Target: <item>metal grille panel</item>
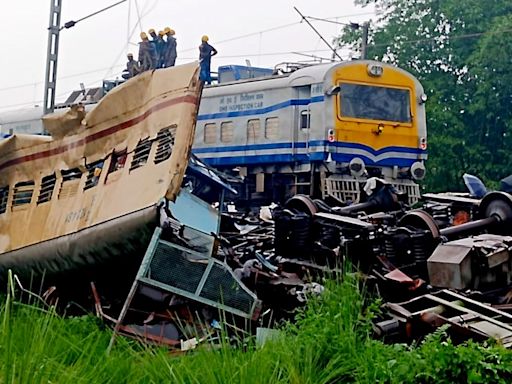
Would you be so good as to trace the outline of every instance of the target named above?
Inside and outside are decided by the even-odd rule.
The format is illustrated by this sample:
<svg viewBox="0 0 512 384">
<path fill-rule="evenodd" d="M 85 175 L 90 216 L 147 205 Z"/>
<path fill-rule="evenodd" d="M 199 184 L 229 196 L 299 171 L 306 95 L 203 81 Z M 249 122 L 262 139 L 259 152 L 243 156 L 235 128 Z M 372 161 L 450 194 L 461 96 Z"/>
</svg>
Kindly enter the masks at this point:
<svg viewBox="0 0 512 384">
<path fill-rule="evenodd" d="M 208 264 L 208 260 L 195 257 L 191 252 L 183 251 L 163 243 L 159 243 L 150 264 L 149 273 L 147 277 L 159 282 L 191 293 L 195 293 Z"/>
<path fill-rule="evenodd" d="M 237 308 L 245 312 L 250 312 L 254 302 L 254 299 L 245 291 L 225 268 L 222 268 L 218 265 L 214 265 L 209 275 L 201 292 L 201 296 L 202 296 L 210 300 L 219 302 L 229 307 Z"/>
<path fill-rule="evenodd" d="M 213 237 L 188 228 L 184 232 L 185 238 L 192 237 L 194 244 L 188 244 L 195 249 L 187 248 L 177 244 L 158 239 L 150 246 L 139 271 L 138 279 L 146 284 L 231 313 L 244 317 L 251 318 L 255 312 L 259 302 L 255 294 L 248 290 L 234 274 L 228 266 L 212 257 Z"/>
</svg>

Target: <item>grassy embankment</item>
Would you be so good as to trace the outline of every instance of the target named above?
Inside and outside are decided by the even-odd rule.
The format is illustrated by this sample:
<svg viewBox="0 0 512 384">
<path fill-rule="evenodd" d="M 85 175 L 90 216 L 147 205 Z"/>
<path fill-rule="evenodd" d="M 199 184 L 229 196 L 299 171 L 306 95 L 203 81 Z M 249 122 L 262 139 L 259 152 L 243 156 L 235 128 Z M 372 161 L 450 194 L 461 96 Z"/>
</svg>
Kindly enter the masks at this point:
<svg viewBox="0 0 512 384">
<path fill-rule="evenodd" d="M 263 348 L 223 348 L 216 350 L 200 349 L 186 355 L 172 356 L 164 349 L 148 348 L 120 337 L 110 356 L 106 352 L 111 333 L 92 317 L 64 319 L 51 312 L 16 302 L 10 291 L 1 307 L 0 352 L 0 381 L 6 383 L 160 383 L 166 382 L 187 383 L 260 383 L 407 382 L 436 383 L 497 382 L 512 383 L 512 353 L 497 346 L 487 348 L 473 343 L 455 347 L 440 333 L 417 346 L 385 345 L 370 338 L 370 314 L 363 315 L 363 299 L 354 276 L 348 275 L 338 282 L 328 283 L 325 294 L 312 302 L 296 324 L 284 327 L 282 339 L 267 343 Z"/>
</svg>

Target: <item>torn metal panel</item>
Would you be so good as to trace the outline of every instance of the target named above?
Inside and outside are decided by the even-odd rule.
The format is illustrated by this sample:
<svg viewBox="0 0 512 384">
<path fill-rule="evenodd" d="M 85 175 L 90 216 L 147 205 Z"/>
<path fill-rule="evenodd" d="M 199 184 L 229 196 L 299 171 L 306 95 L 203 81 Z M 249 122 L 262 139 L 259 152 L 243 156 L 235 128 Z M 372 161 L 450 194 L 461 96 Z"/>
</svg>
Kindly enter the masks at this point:
<svg viewBox="0 0 512 384">
<path fill-rule="evenodd" d="M 477 289 L 483 285 L 505 286 L 512 281 L 511 255 L 512 247 L 512 237 L 486 234 L 453 241 L 439 245 L 427 261 L 430 282 L 433 286 L 460 289 L 472 288 Z"/>
</svg>

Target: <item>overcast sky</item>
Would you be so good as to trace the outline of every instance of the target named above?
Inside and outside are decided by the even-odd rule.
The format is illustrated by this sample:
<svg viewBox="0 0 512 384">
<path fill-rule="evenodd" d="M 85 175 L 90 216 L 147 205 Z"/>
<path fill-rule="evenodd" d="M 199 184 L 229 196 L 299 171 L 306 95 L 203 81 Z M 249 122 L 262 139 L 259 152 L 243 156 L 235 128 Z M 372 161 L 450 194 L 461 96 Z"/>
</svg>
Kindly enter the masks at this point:
<svg viewBox="0 0 512 384">
<path fill-rule="evenodd" d="M 228 64 L 243 64 L 249 59 L 253 66 L 272 67 L 280 62 L 312 60 L 305 54 L 329 58 L 332 54 L 328 48 L 306 23 L 300 23 L 300 17 L 293 7 L 297 7 L 304 15 L 345 23 L 366 21 L 375 18 L 372 8 L 360 8 L 353 5 L 353 0 L 221 0 L 217 1 L 179 0 L 129 0 L 124 3 L 79 23 L 75 27 L 61 31 L 58 68 L 57 101 L 62 100 L 74 89 L 79 89 L 81 82 L 87 86 L 99 86 L 102 79 L 119 77 L 126 61 L 126 53 L 132 52 L 136 55 L 140 31 L 152 28 L 158 31 L 168 26 L 175 30 L 178 43 L 178 64 L 197 59 L 201 35 L 205 34 L 210 37 L 210 42 L 220 53 L 212 60 L 212 69 Z M 2 53 L 0 64 L 0 111 L 30 107 L 36 104 L 41 105 L 43 97 L 50 7 L 51 0 L 26 0 L 20 1 L 0 0 L 0 46 Z M 70 20 L 77 20 L 120 0 L 63 0 L 61 25 Z M 310 20 L 329 43 L 339 33 L 341 26 L 334 23 Z M 347 52 L 343 50 L 342 55 L 347 57 Z"/>
</svg>

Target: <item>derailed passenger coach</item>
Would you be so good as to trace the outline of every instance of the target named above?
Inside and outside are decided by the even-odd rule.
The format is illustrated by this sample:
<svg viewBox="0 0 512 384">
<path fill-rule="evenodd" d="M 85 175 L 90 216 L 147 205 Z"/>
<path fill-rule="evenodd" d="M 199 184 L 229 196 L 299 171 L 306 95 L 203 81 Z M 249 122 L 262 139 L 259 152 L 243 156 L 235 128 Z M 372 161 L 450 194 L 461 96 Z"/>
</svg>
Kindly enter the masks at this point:
<svg viewBox="0 0 512 384">
<path fill-rule="evenodd" d="M 420 196 L 418 182 L 425 176 L 424 162 L 427 158 L 427 136 L 424 104 L 426 99 L 422 86 L 414 76 L 404 70 L 376 61 L 350 61 L 302 67 L 292 72 L 226 82 L 221 78 L 219 84 L 204 88 L 199 114 L 193 152 L 205 162 L 229 173 L 237 172 L 246 178 L 245 197 L 251 199 L 258 198 L 280 200 L 299 192 L 319 196 L 333 195 L 341 200 L 358 200 L 361 186 L 369 177 L 380 177 L 393 183 L 398 189 L 408 193 L 412 203 Z"/>
</svg>

